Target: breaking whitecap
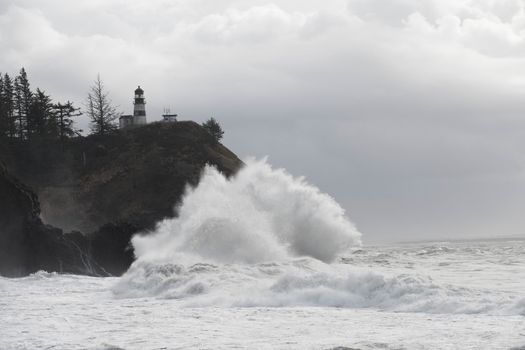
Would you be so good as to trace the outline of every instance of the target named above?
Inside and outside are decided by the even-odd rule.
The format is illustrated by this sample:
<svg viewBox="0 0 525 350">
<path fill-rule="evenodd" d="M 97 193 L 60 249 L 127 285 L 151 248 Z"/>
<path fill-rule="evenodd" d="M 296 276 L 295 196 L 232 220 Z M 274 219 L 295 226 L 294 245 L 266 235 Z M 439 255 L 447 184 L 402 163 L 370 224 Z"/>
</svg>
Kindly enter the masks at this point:
<svg viewBox="0 0 525 350">
<path fill-rule="evenodd" d="M 274 169 L 264 161 L 249 160 L 236 176 L 227 179 L 214 168 L 207 167 L 198 186 L 188 190 L 179 209 L 179 217 L 160 222 L 154 232 L 133 239 L 137 260 L 112 290 L 119 297 L 155 297 L 182 300 L 186 306 L 265 306 L 269 307 L 312 306 L 355 308 L 373 308 L 392 311 L 440 313 L 476 313 L 524 315 L 525 301 L 513 293 L 496 293 L 489 289 L 463 287 L 448 283 L 436 283 L 426 275 L 407 273 L 392 273 L 352 266 L 355 256 L 351 250 L 360 245 L 360 234 L 346 216 L 344 211 L 332 198 L 305 182 L 303 178 L 294 178 L 282 169 Z M 433 246 L 415 252 L 413 258 L 444 256 L 456 253 L 452 248 Z M 383 259 L 392 260 L 407 258 L 392 256 L 392 252 L 382 252 Z"/>
</svg>

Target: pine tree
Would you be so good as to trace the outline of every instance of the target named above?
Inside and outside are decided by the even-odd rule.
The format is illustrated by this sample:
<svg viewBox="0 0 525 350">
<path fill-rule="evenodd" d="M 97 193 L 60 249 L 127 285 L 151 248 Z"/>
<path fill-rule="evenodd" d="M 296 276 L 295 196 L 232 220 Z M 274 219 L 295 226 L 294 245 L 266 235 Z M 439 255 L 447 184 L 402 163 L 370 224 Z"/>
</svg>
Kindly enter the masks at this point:
<svg viewBox="0 0 525 350">
<path fill-rule="evenodd" d="M 16 117 L 18 122 L 18 137 L 22 139 L 30 137 L 33 132 L 34 127 L 30 122 L 28 125 L 28 117 L 30 112 L 32 100 L 33 95 L 30 89 L 30 86 L 26 71 L 23 67 L 18 75 L 15 80 L 15 93 L 16 109 L 17 113 Z"/>
<path fill-rule="evenodd" d="M 16 129 L 14 112 L 15 104 L 14 97 L 15 99 L 14 87 L 12 78 L 6 73 L 3 78 L 2 98 L 3 102 L 4 109 L 7 134 L 10 138 L 15 138 L 16 134 Z"/>
<path fill-rule="evenodd" d="M 222 139 L 224 132 L 219 124 L 213 117 L 209 119 L 209 120 L 202 124 L 202 125 L 211 135 L 216 142 L 218 142 Z"/>
<path fill-rule="evenodd" d="M 72 102 L 68 101 L 65 105 L 60 103 L 54 105 L 55 114 L 56 118 L 56 129 L 58 133 L 58 138 L 63 142 L 65 138 L 73 136 L 81 131 L 74 128 L 73 125 L 74 123 L 73 118 L 82 115 L 79 108 L 75 108 Z"/>
<path fill-rule="evenodd" d="M 100 78 L 99 74 L 90 89 L 86 102 L 88 115 L 91 120 L 90 128 L 94 134 L 104 135 L 116 130 L 117 126 L 115 125 L 115 121 L 119 116 L 108 95 Z"/>
<path fill-rule="evenodd" d="M 27 135 L 29 139 L 37 135 L 42 138 L 52 136 L 52 131 L 49 127 L 53 120 L 54 119 L 52 102 L 50 97 L 41 90 L 37 88 L 36 92 L 33 97 L 27 117 Z"/>
<path fill-rule="evenodd" d="M 0 138 L 7 138 L 8 134 L 8 125 L 7 114 L 5 106 L 4 97 L 4 88 L 3 77 L 0 73 Z"/>
</svg>

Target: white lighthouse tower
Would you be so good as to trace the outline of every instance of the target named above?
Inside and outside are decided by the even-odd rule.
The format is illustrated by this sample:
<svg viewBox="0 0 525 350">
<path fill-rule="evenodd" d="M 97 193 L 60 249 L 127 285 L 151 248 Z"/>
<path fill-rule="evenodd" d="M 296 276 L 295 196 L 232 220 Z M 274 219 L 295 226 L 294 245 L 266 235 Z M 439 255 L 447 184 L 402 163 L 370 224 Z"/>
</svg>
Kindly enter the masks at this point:
<svg viewBox="0 0 525 350">
<path fill-rule="evenodd" d="M 135 91 L 134 103 L 133 124 L 133 125 L 138 126 L 144 125 L 147 124 L 146 116 L 145 103 L 144 93 L 143 89 L 139 86 L 138 87 Z"/>
</svg>

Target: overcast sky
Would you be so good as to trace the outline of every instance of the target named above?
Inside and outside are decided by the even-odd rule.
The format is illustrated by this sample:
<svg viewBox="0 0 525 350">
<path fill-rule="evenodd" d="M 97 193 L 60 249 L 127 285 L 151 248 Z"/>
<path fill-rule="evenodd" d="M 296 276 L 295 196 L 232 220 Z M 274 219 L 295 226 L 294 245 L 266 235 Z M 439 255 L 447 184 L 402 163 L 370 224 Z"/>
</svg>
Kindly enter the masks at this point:
<svg viewBox="0 0 525 350">
<path fill-rule="evenodd" d="M 72 100 L 80 106 L 98 72 L 120 111 L 130 114 L 133 90 L 140 84 L 146 92 L 148 121 L 158 119 L 166 106 L 182 118 L 202 121 L 214 115 L 226 130 L 224 143 L 240 156 L 269 156 L 270 162 L 306 179 L 334 197 L 342 205 L 363 234 L 365 243 L 420 239 L 525 236 L 525 0 L 241 0 L 72 0 L 0 0 L 0 71 L 15 74 L 24 65 L 34 87 L 39 86 L 57 100 Z"/>
</svg>

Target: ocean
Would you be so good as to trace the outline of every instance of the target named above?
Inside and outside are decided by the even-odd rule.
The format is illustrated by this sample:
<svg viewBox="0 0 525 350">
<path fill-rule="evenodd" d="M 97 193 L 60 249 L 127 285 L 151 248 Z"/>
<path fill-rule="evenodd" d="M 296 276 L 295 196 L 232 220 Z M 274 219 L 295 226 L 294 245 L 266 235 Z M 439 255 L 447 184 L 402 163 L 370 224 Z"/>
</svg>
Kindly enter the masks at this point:
<svg viewBox="0 0 525 350">
<path fill-rule="evenodd" d="M 0 349 L 364 349 L 525 349 L 525 240 L 423 242 L 377 246 L 362 244 L 363 237 L 336 201 L 301 178 L 295 178 L 281 169 L 274 170 L 264 161 L 249 161 L 236 177 L 228 180 L 213 168 L 207 168 L 198 187 L 189 190 L 178 210 L 178 217 L 160 222 L 154 232 L 136 236 L 132 242 L 137 260 L 122 277 L 93 277 L 52 273 L 43 271 L 18 279 L 0 278 Z"/>
<path fill-rule="evenodd" d="M 525 241 L 462 242 L 416 243 L 392 246 L 362 247 L 330 264 L 307 258 L 299 258 L 284 262 L 263 263 L 240 266 L 235 264 L 216 265 L 198 264 L 190 266 L 164 265 L 153 268 L 134 285 L 123 278 L 90 277 L 41 272 L 19 279 L 0 278 L 0 349 L 330 349 L 341 347 L 356 349 L 525 349 Z"/>
</svg>

